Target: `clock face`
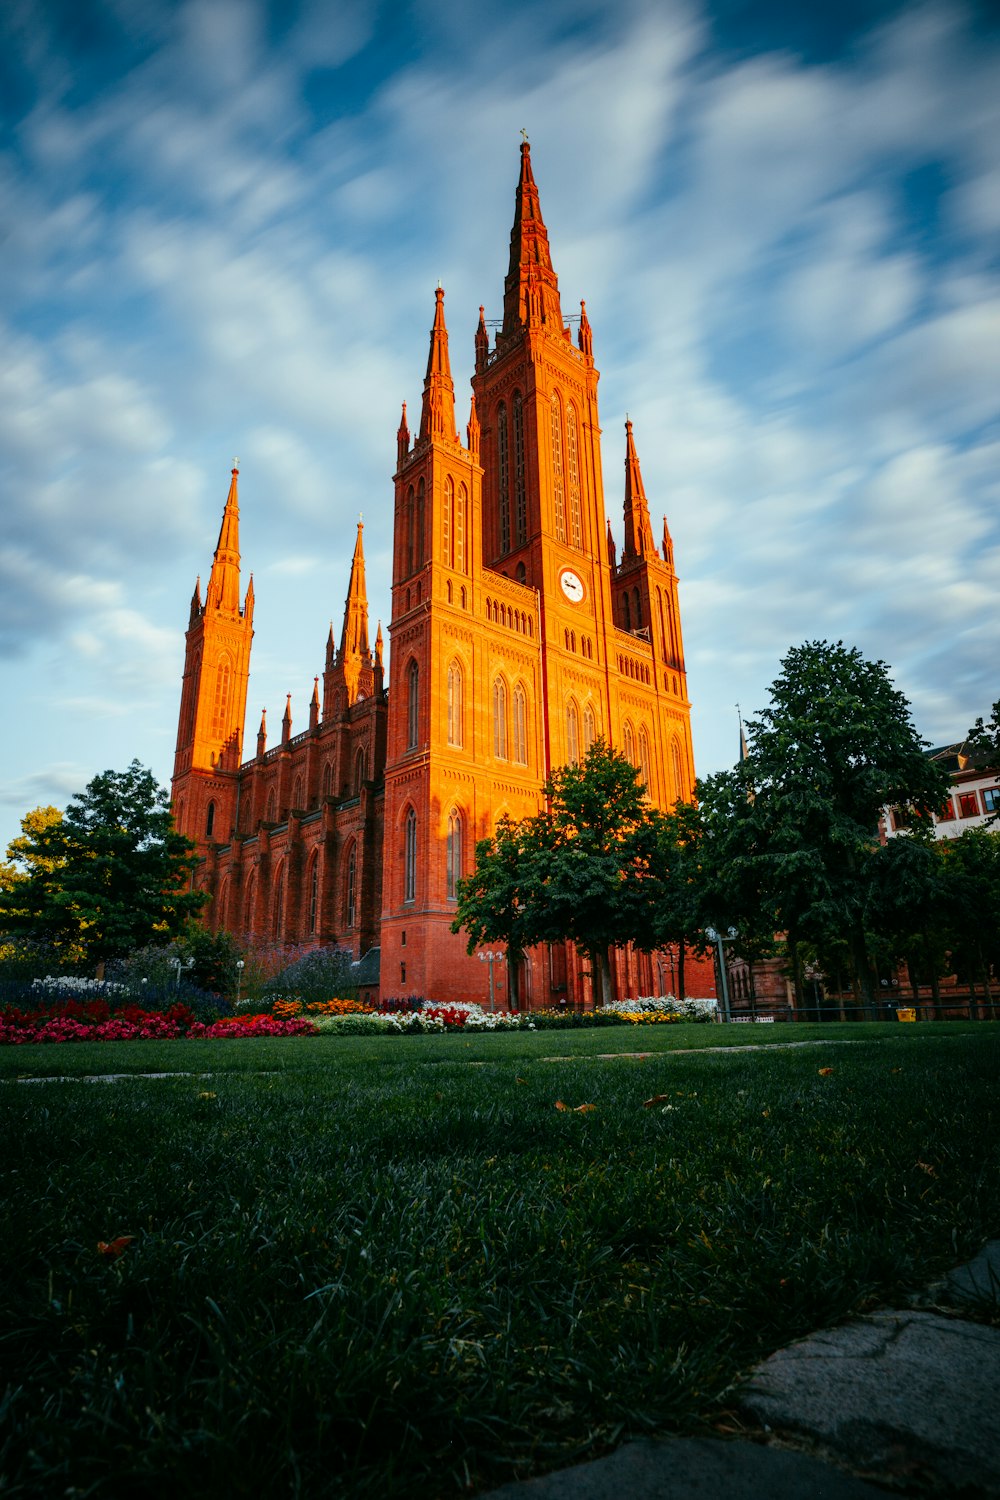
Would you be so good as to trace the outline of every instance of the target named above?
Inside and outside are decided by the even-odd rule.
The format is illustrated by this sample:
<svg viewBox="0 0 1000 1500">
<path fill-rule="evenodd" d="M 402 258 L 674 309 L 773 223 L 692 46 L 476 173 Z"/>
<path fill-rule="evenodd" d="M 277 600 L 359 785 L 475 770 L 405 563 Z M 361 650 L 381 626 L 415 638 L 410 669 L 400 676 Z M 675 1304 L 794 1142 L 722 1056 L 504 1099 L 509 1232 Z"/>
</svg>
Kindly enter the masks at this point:
<svg viewBox="0 0 1000 1500">
<path fill-rule="evenodd" d="M 574 571 L 567 568 L 561 572 L 559 582 L 563 593 L 568 600 L 573 603 L 581 603 L 585 594 L 584 583 Z"/>
</svg>

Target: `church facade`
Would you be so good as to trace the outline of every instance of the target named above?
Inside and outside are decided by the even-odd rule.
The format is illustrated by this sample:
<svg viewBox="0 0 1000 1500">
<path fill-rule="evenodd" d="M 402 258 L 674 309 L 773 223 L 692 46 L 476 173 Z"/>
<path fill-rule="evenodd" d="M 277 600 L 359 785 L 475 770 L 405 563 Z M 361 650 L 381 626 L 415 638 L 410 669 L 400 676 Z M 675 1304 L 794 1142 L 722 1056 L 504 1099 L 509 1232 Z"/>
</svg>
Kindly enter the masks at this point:
<svg viewBox="0 0 1000 1500">
<path fill-rule="evenodd" d="M 490 835 L 503 813 L 517 819 L 539 811 L 544 779 L 602 737 L 634 761 L 654 803 L 665 808 L 693 793 L 694 766 L 673 547 L 666 523 L 657 548 L 630 422 L 625 432 L 624 535 L 620 558 L 605 513 L 592 333 L 584 302 L 573 327 L 563 313 L 527 141 L 523 144 L 501 317 L 489 325 L 480 307 L 468 419 L 460 437 L 442 291 L 438 288 L 419 419 L 410 430 L 405 403 L 397 437 L 389 681 L 386 685 L 381 630 L 370 648 L 362 533 L 359 523 L 339 647 L 330 631 L 322 680 L 315 678 L 307 729 L 293 735 L 289 697 L 278 743 L 269 749 L 263 718 L 254 756 L 242 758 L 253 611 L 253 584 L 241 595 L 235 467 L 205 596 L 198 585 L 191 603 L 173 785 L 176 824 L 196 842 L 209 923 L 278 943 L 347 946 L 358 956 L 379 948 L 382 996 L 422 995 L 441 1000 L 483 998 L 484 968 L 452 931 L 458 880 L 471 869 L 476 840 Z M 517 984 L 522 1005 L 591 1004 L 590 978 L 572 945 L 553 945 L 528 954 Z M 671 989 L 664 959 L 624 951 L 615 956 L 614 979 L 620 997 Z M 714 994 L 711 973 L 693 963 L 688 993 Z"/>
</svg>

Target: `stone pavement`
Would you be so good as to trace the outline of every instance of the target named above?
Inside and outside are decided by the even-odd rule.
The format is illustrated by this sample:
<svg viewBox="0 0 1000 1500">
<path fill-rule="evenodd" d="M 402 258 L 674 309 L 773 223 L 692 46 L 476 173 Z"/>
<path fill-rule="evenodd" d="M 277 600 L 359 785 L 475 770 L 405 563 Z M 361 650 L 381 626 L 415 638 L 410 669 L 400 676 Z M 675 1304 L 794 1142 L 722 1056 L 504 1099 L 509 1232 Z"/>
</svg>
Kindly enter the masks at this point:
<svg viewBox="0 0 1000 1500">
<path fill-rule="evenodd" d="M 975 1317 L 996 1317 L 1000 1304 L 1000 1241 L 993 1241 L 973 1261 L 953 1272 L 906 1309 L 881 1311 L 813 1335 L 775 1353 L 756 1368 L 736 1396 L 747 1423 L 746 1437 L 650 1440 L 630 1443 L 606 1458 L 491 1491 L 480 1500 L 716 1500 L 856 1500 L 891 1493 L 959 1500 L 1000 1497 L 1000 1328 Z"/>
</svg>

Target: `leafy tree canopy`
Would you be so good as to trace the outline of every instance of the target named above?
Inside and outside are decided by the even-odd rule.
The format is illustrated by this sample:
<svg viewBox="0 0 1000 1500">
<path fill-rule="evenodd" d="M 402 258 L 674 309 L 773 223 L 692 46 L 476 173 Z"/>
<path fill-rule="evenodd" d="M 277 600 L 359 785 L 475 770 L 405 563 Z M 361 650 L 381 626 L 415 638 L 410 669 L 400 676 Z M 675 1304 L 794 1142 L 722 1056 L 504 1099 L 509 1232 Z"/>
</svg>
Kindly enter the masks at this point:
<svg viewBox="0 0 1000 1500">
<path fill-rule="evenodd" d="M 194 863 L 190 842 L 174 830 L 167 797 L 150 772 L 135 761 L 123 772 L 105 771 L 73 798 L 61 817 L 38 817 L 25 829 L 16 854 L 26 877 L 0 893 L 0 929 L 50 943 L 57 949 L 82 953 L 88 961 L 100 964 L 145 944 L 168 941 L 182 932 L 187 921 L 204 903 L 204 894 L 189 889 Z"/>
</svg>

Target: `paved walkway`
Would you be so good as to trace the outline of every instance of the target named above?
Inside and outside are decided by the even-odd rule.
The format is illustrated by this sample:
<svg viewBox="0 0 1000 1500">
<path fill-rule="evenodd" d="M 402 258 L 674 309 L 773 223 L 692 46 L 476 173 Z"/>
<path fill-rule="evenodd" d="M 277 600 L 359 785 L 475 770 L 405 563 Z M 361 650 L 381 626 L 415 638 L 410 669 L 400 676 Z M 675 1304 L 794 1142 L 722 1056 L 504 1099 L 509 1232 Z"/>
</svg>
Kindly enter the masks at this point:
<svg viewBox="0 0 1000 1500">
<path fill-rule="evenodd" d="M 1000 1327 L 995 1326 L 1000 1302 L 1000 1241 L 993 1241 L 979 1255 L 905 1309 L 880 1311 L 810 1337 L 777 1352 L 756 1368 L 736 1396 L 748 1427 L 740 1439 L 670 1439 L 630 1443 L 606 1458 L 491 1491 L 480 1500 L 717 1500 L 857 1500 L 892 1493 L 967 1500 L 1000 1495 Z"/>
</svg>

